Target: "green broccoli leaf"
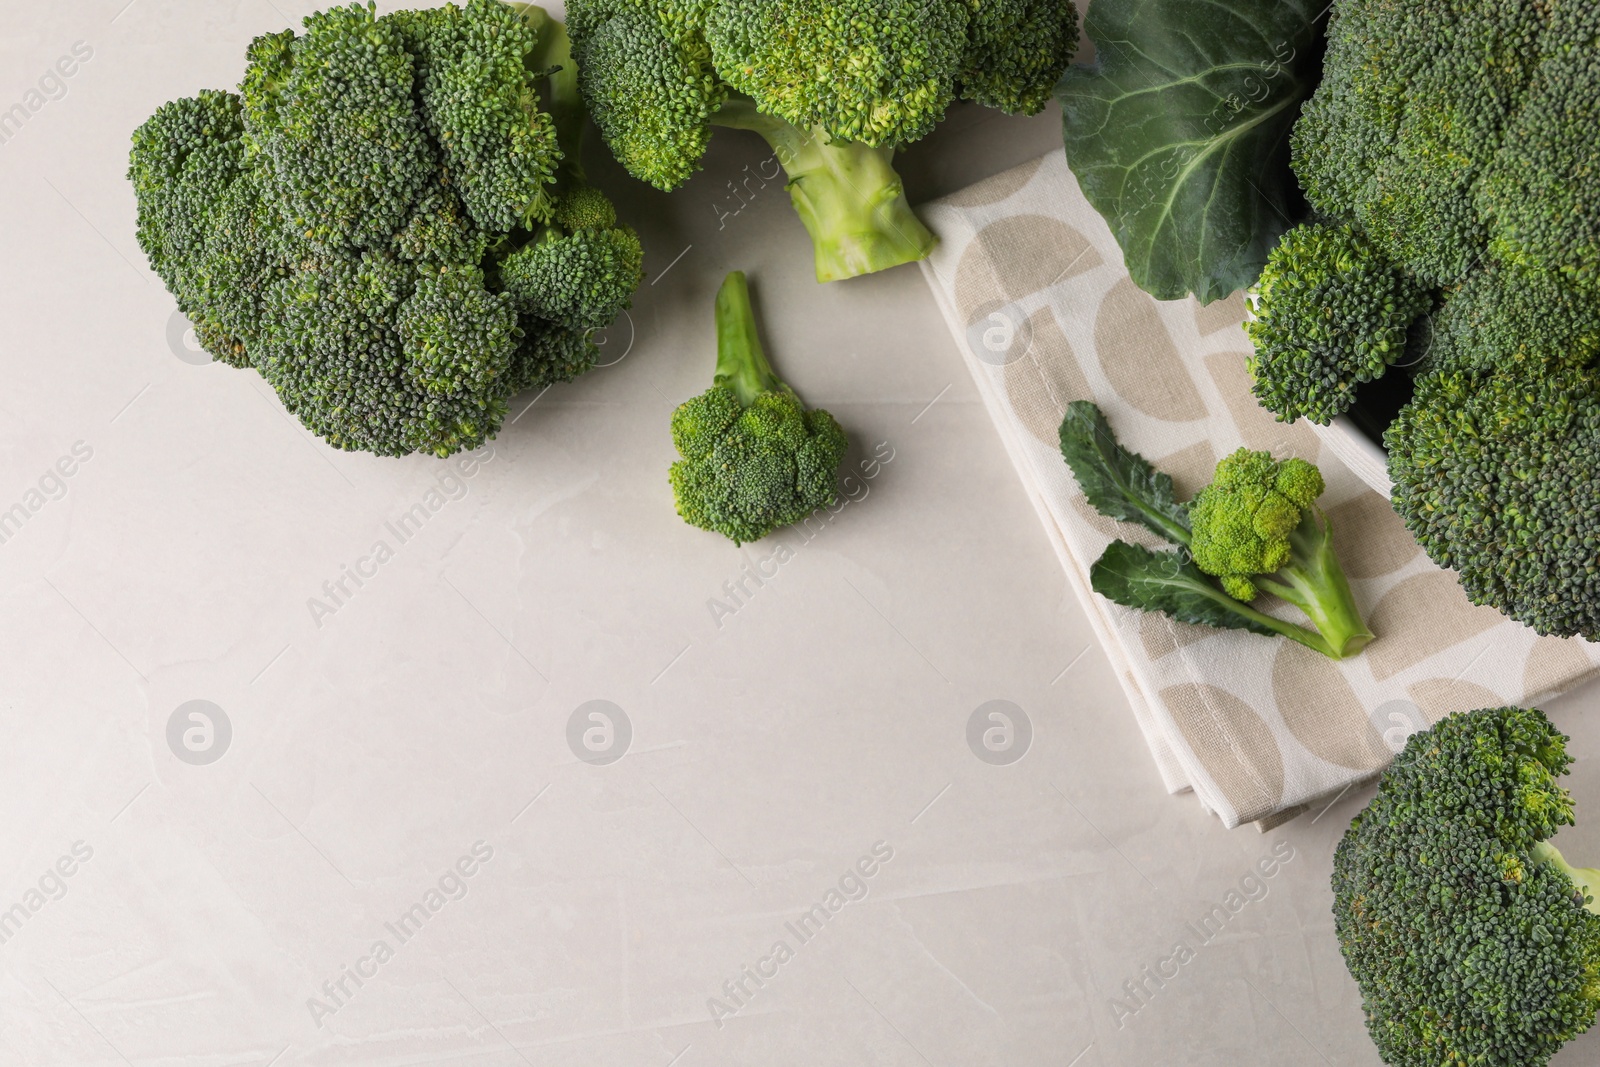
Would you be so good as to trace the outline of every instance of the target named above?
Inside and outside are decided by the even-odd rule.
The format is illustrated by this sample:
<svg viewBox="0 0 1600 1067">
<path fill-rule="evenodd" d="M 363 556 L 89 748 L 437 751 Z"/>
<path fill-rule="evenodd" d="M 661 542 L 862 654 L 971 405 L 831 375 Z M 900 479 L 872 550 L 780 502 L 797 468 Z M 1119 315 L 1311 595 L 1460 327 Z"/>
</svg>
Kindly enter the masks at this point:
<svg viewBox="0 0 1600 1067">
<path fill-rule="evenodd" d="M 1160 299 L 1179 299 L 1191 292 L 1205 304 L 1252 284 L 1301 203 L 1289 162 L 1289 133 L 1320 74 L 1319 21 L 1325 4 L 1311 0 L 1095 0 L 1084 24 L 1097 49 L 1096 66 L 1070 68 L 1056 91 L 1063 107 L 1066 155 L 1087 199 L 1106 219 L 1123 252 L 1130 275 L 1139 286 Z"/>
<path fill-rule="evenodd" d="M 1142 546 L 1120 541 L 1113 542 L 1091 569 L 1092 590 L 1119 604 L 1144 611 L 1164 613 L 1179 621 L 1198 625 L 1245 630 L 1264 635 L 1282 634 L 1282 629 L 1259 622 L 1260 613 L 1227 595 L 1195 565 L 1185 552 L 1175 551 L 1154 552 Z"/>
<path fill-rule="evenodd" d="M 1143 525 L 1165 539 L 1186 546 L 1191 539 L 1187 505 L 1177 501 L 1170 476 L 1153 468 L 1145 458 L 1120 446 L 1101 410 L 1090 401 L 1072 401 L 1060 428 L 1060 450 L 1091 505 L 1104 516 Z"/>
</svg>

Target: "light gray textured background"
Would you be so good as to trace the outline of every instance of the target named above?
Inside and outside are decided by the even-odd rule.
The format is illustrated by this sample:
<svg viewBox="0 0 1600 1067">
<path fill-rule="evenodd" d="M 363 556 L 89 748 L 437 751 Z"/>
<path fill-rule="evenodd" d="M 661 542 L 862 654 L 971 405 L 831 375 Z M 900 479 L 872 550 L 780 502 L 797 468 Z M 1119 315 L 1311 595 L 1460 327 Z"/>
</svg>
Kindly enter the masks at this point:
<svg viewBox="0 0 1600 1067">
<path fill-rule="evenodd" d="M 1327 877 L 1333 847 L 1364 791 L 1265 835 L 1225 831 L 1190 798 L 1165 796 L 1116 685 L 915 268 L 823 289 L 810 280 L 808 241 L 776 185 L 733 215 L 728 182 L 768 155 L 753 137 L 721 133 L 704 173 L 671 198 L 644 189 L 596 156 L 594 170 L 644 236 L 651 282 L 606 346 L 617 364 L 518 404 L 489 461 L 335 614 L 316 624 L 306 604 L 438 484 L 442 463 L 334 453 L 297 427 L 254 373 L 183 362 L 167 342 L 173 302 L 142 262 L 125 172 L 128 135 L 161 101 L 238 81 L 245 43 L 312 10 L 296 0 L 98 0 L 53 6 L 10 2 L 0 35 L 0 110 L 21 101 L 78 41 L 93 52 L 0 148 L 0 510 L 41 486 L 52 496 L 1 549 L 0 909 L 40 904 L 0 946 L 0 1064 L 9 1065 L 794 1065 L 1375 1065 L 1355 996 L 1332 940 Z M 680 524 L 666 487 L 671 407 L 706 387 L 713 363 L 710 301 L 723 273 L 750 271 L 777 366 L 809 400 L 836 413 L 866 455 L 891 455 L 825 529 L 740 549 Z M 916 200 L 943 194 L 1054 147 L 1057 115 L 1021 121 L 963 108 L 903 162 Z M 1011 767 L 980 763 L 965 741 L 973 709 L 995 698 L 1015 702 L 1033 723 L 1032 749 Z M 631 750 L 608 767 L 579 763 L 565 740 L 575 708 L 612 700 L 632 723 Z M 166 744 L 174 709 L 197 698 L 222 708 L 233 730 L 227 752 L 208 766 L 180 762 Z M 1600 814 L 1593 690 L 1551 707 L 1581 757 L 1572 779 L 1581 808 Z M 878 844 L 893 857 L 804 945 L 787 929 Z M 386 930 L 481 841 L 493 855 L 404 944 Z M 782 940 L 796 950 L 719 1028 L 707 1003 Z M 1112 1000 L 1186 939 L 1196 951 L 1138 1012 L 1119 1021 Z M 382 938 L 394 951 L 329 1015 L 307 1005 Z M 782 546 L 776 575 L 718 620 L 707 604 Z M 1243 882 L 1253 897 L 1208 945 L 1187 930 Z M 1599 815 L 1559 839 L 1574 861 L 1600 853 Z M 1567 1050 L 1563 1067 L 1600 1061 L 1598 1034 Z M 1273 852 L 1294 857 L 1259 885 L 1244 881 Z M 43 477 L 81 441 L 70 479 Z"/>
</svg>

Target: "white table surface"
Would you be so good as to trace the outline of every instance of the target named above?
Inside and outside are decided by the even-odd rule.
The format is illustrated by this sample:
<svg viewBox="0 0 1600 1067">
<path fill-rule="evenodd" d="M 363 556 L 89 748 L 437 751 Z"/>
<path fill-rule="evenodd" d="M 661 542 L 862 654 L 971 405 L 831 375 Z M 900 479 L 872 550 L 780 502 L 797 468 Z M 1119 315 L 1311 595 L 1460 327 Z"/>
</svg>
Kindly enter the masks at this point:
<svg viewBox="0 0 1600 1067">
<path fill-rule="evenodd" d="M 754 137 L 722 132 L 702 174 L 670 198 L 630 181 L 596 152 L 593 168 L 645 240 L 650 283 L 605 348 L 616 364 L 517 404 L 491 455 L 403 546 L 384 527 L 428 496 L 446 465 L 333 452 L 291 422 L 257 374 L 183 361 L 167 340 L 174 305 L 136 247 L 127 136 L 162 101 L 237 82 L 247 41 L 313 9 L 301 0 L 96 0 L 62 5 L 12 3 L 0 35 L 0 110 L 20 101 L 77 41 L 93 52 L 0 148 L 1 510 L 43 485 L 51 496 L 1 548 L 0 908 L 28 911 L 0 948 L 0 1064 L 9 1065 L 789 1065 L 1376 1065 L 1330 926 L 1330 853 L 1367 790 L 1269 833 L 1223 830 L 1192 798 L 1165 796 L 1124 701 L 915 267 L 828 288 L 810 280 L 808 240 L 776 185 L 729 218 L 728 182 L 767 155 Z M 777 367 L 812 402 L 837 414 L 864 455 L 893 454 L 838 516 L 810 539 L 790 531 L 742 550 L 679 522 L 666 483 L 671 408 L 710 382 L 713 291 L 729 269 L 750 271 Z M 1054 147 L 1057 113 L 1022 121 L 964 108 L 903 160 L 914 199 L 937 196 Z M 1580 755 L 1572 786 L 1593 819 L 1559 838 L 1575 861 L 1600 852 L 1600 735 L 1593 689 L 1550 706 Z M 1035 735 L 1020 763 L 991 767 L 968 750 L 967 719 L 994 698 L 1021 706 Z M 589 700 L 614 701 L 632 725 L 630 750 L 605 767 L 579 762 L 567 742 L 568 719 Z M 175 709 L 198 698 L 223 709 L 233 736 L 215 763 L 182 763 L 166 741 Z M 307 602 L 382 539 L 395 553 L 319 627 Z M 789 928 L 877 846 L 885 862 L 805 941 Z M 1273 854 L 1290 856 L 1208 944 L 1189 930 Z M 1195 951 L 1130 1015 L 1111 1003 L 1183 940 Z M 778 572 L 718 619 L 708 603 L 759 566 Z M 1558 1057 L 1564 1067 L 1600 1061 L 1598 1033 Z M 43 476 L 75 447 L 92 454 L 59 483 Z M 403 940 L 387 927 L 419 902 L 428 916 Z M 357 966 L 368 976 L 331 1000 L 322 988 Z M 457 882 L 447 874 L 476 847 L 493 854 Z M 756 987 L 741 968 L 777 970 Z"/>
</svg>

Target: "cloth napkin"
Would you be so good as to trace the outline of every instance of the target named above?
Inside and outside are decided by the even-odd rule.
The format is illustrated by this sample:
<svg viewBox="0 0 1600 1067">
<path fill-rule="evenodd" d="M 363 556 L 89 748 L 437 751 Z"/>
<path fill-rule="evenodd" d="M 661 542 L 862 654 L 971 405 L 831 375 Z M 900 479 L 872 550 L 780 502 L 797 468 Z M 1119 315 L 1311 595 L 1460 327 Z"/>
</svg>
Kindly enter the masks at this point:
<svg viewBox="0 0 1600 1067">
<path fill-rule="evenodd" d="M 1253 400 L 1246 368 L 1245 303 L 1241 295 L 1204 307 L 1193 300 L 1157 302 L 1132 282 L 1108 226 L 1084 198 L 1060 150 L 924 207 L 920 214 L 943 243 L 922 267 L 1008 452 L 1127 692 L 1135 716 L 1169 792 L 1191 791 L 1230 828 L 1249 821 L 1274 826 L 1385 767 L 1408 735 L 1452 712 L 1486 706 L 1536 703 L 1591 678 L 1600 662 L 1600 646 L 1542 636 L 1488 608 L 1471 605 L 1451 574 L 1430 563 L 1383 498 L 1363 485 L 1305 423 L 1281 424 Z M 1185 497 L 1207 483 L 1216 461 L 1242 445 L 1318 462 L 1329 486 L 1321 504 L 1333 522 L 1335 545 L 1376 641 L 1359 657 L 1337 664 L 1288 640 L 1194 626 L 1120 607 L 1090 592 L 1088 569 L 1113 538 L 1158 544 L 1142 530 L 1101 517 L 1089 507 L 1058 451 L 1057 432 L 1068 401 L 1095 400 L 1123 443 L 1171 474 Z"/>
</svg>

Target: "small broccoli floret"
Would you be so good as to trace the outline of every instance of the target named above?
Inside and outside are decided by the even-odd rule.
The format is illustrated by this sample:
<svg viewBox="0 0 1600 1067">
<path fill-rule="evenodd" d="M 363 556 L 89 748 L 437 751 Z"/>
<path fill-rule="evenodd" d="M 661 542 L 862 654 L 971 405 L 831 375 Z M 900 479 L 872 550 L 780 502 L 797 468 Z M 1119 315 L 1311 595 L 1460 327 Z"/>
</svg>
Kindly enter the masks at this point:
<svg viewBox="0 0 1600 1067">
<path fill-rule="evenodd" d="M 604 327 L 631 305 L 631 298 L 643 279 L 643 249 L 635 231 L 617 224 L 616 210 L 604 194 L 589 184 L 581 160 L 585 115 L 569 39 L 562 25 L 546 18 L 541 19 L 540 45 L 530 56 L 530 62 L 548 71 L 551 115 L 563 155 L 554 180 L 560 193 L 534 239 L 501 260 L 499 274 L 502 288 L 513 297 L 521 314 L 567 330 L 592 330 Z M 529 323 L 528 330 L 538 332 L 538 326 Z"/>
<path fill-rule="evenodd" d="M 1115 540 L 1091 568 L 1091 588 L 1111 601 L 1132 608 L 1163 613 L 1182 622 L 1286 637 L 1335 660 L 1354 655 L 1372 641 L 1333 549 L 1330 525 L 1314 504 L 1325 488 L 1317 467 L 1298 458 L 1277 462 L 1267 453 L 1242 449 L 1218 463 L 1212 483 L 1187 504 L 1176 501 L 1172 479 L 1118 443 L 1105 417 L 1092 402 L 1070 402 L 1060 429 L 1061 451 L 1088 503 L 1104 516 L 1138 524 L 1184 551 L 1158 551 Z M 1262 592 L 1269 592 L 1299 607 L 1317 627 L 1314 631 L 1248 606 Z"/>
<path fill-rule="evenodd" d="M 469 0 L 464 9 L 453 5 L 392 15 L 416 57 L 422 110 L 431 136 L 444 155 L 446 176 L 477 224 L 487 230 L 505 232 L 520 224 L 528 228 L 549 217 L 552 198 L 548 192 L 563 154 L 552 134 L 552 116 L 539 109 L 539 96 L 529 84 L 523 60 L 539 46 L 539 35 L 525 18 L 501 0 Z"/>
<path fill-rule="evenodd" d="M 134 134 L 129 173 L 139 204 L 139 241 L 207 348 L 227 364 L 258 369 L 301 423 L 336 447 L 390 455 L 451 452 L 480 445 L 498 431 L 513 392 L 575 377 L 596 362 L 586 331 L 604 326 L 626 307 L 641 278 L 642 249 L 602 194 L 588 185 L 577 157 L 585 113 L 563 27 L 538 7 L 471 0 L 465 5 L 377 16 L 373 3 L 339 8 L 306 19 L 304 35 L 288 31 L 256 39 L 239 95 L 212 92 L 164 106 Z"/>
<path fill-rule="evenodd" d="M 709 0 L 588 0 L 568 5 L 568 29 L 573 39 L 583 94 L 600 132 L 617 159 L 636 177 L 666 191 L 678 187 L 698 170 L 711 136 L 710 119 L 728 93 L 715 74 L 711 51 L 703 35 Z"/>
<path fill-rule="evenodd" d="M 1219 462 L 1213 481 L 1190 504 L 1193 538 L 1190 547 L 1198 569 L 1219 579 L 1229 596 L 1246 603 L 1265 591 L 1296 606 L 1310 618 L 1330 648 L 1342 656 L 1357 651 L 1372 640 L 1333 550 L 1331 526 L 1315 504 L 1326 486 L 1318 467 L 1298 458 L 1277 462 L 1267 453 L 1242 448 Z"/>
<path fill-rule="evenodd" d="M 291 223 L 312 242 L 330 247 L 384 247 L 404 223 L 438 164 L 413 100 L 415 62 L 397 25 L 377 18 L 374 8 L 354 4 L 306 17 L 306 34 L 296 37 L 291 32 L 257 40 L 250 50 L 251 64 L 241 85 L 247 139 L 265 157 Z"/>
<path fill-rule="evenodd" d="M 642 280 L 642 247 L 632 229 L 583 229 L 566 234 L 554 226 L 547 228 L 542 237 L 507 257 L 502 263 L 500 276 L 504 290 L 516 300 L 519 311 L 570 329 L 601 329 L 631 304 L 632 295 Z"/>
<path fill-rule="evenodd" d="M 1291 229 L 1271 254 L 1256 287 L 1256 311 L 1246 330 L 1255 349 L 1249 363 L 1254 394 L 1262 405 L 1290 423 L 1302 417 L 1326 425 L 1353 404 L 1357 385 L 1377 379 L 1405 352 L 1408 326 L 1432 303 L 1426 289 L 1387 261 L 1371 242 L 1350 227 L 1313 222 Z"/>
<path fill-rule="evenodd" d="M 1571 796 L 1557 782 L 1571 764 L 1565 742 L 1541 711 L 1507 707 L 1456 714 L 1413 736 L 1380 780 L 1376 796 L 1355 819 L 1335 852 L 1332 880 L 1335 928 L 1348 969 L 1361 990 L 1368 1029 L 1385 1063 L 1398 1067 L 1480 1064 L 1540 1067 L 1566 1042 L 1592 1025 L 1600 1002 L 1600 916 L 1594 899 L 1600 871 L 1570 867 L 1548 838 L 1573 820 Z"/>
<path fill-rule="evenodd" d="M 613 154 L 635 177 L 670 191 L 697 171 L 714 125 L 748 130 L 765 137 L 788 176 L 791 196 L 814 241 L 818 280 L 838 280 L 919 260 L 929 255 L 936 241 L 911 210 L 892 160 L 894 149 L 929 133 L 958 93 L 1011 111 L 1038 111 L 1077 45 L 1073 6 L 1034 0 L 922 0 L 773 0 L 575 0 L 567 6 L 583 94 Z"/>
<path fill-rule="evenodd" d="M 671 467 L 670 477 L 679 514 L 692 525 L 723 534 L 737 544 L 758 540 L 777 529 L 801 521 L 819 508 L 830 506 L 837 498 L 837 476 L 849 444 L 844 431 L 827 411 L 806 409 L 796 394 L 775 375 L 761 345 L 744 274 L 736 272 L 727 277 L 717 298 L 718 363 L 713 388 L 677 408 L 672 419 L 673 439 L 682 459 Z"/>
<path fill-rule="evenodd" d="M 966 0 L 973 11 L 967 33 L 968 45 L 957 76 L 959 97 L 1014 114 L 1037 114 L 1048 104 L 1075 51 L 1079 30 L 1076 6 L 1056 0 Z"/>
</svg>

